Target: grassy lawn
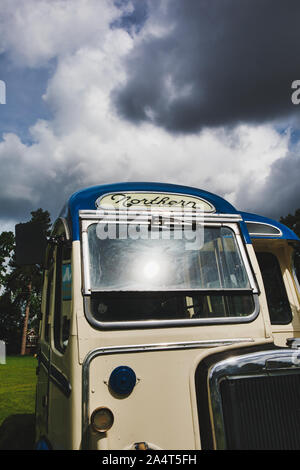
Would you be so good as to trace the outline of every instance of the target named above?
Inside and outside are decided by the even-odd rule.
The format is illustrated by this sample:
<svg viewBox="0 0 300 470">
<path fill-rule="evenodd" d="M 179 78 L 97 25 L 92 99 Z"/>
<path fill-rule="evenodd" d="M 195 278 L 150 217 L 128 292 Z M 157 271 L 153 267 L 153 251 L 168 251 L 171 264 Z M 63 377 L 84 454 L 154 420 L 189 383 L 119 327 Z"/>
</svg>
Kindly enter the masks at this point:
<svg viewBox="0 0 300 470">
<path fill-rule="evenodd" d="M 26 356 L 12 357 L 8 356 L 6 359 L 6 364 L 0 364 L 0 425 L 7 416 L 14 414 L 24 413 L 29 414 L 34 413 L 35 409 L 35 395 L 37 359 L 31 356 Z"/>
<path fill-rule="evenodd" d="M 24 356 L 12 357 L 8 356 L 6 359 L 6 364 L 0 364 L 0 450 L 7 449 L 28 449 L 32 444 L 34 436 L 34 425 L 35 399 L 36 373 L 37 359 L 31 356 Z"/>
</svg>

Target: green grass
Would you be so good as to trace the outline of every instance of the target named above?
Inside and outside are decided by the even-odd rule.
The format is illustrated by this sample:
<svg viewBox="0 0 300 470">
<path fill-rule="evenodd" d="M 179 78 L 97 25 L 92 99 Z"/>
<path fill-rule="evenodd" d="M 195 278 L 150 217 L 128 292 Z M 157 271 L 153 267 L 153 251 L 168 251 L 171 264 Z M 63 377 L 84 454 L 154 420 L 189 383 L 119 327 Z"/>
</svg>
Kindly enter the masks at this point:
<svg viewBox="0 0 300 470">
<path fill-rule="evenodd" d="M 35 395 L 37 359 L 31 356 L 20 356 L 16 357 L 8 356 L 6 359 L 6 364 L 0 364 L 0 426 L 6 417 L 15 414 L 32 414 L 35 410 Z"/>
</svg>

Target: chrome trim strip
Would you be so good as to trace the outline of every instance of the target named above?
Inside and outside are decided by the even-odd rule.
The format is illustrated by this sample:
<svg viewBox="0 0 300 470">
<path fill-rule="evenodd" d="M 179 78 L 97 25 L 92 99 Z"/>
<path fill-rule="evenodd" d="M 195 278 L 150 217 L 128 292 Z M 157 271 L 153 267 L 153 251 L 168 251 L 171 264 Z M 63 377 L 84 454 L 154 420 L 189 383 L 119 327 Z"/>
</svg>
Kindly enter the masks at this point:
<svg viewBox="0 0 300 470">
<path fill-rule="evenodd" d="M 71 239 L 69 226 L 68 223 L 67 219 L 66 219 L 62 217 L 60 217 L 60 219 L 62 222 L 63 223 L 66 235 L 66 239 L 69 240 Z"/>
<path fill-rule="evenodd" d="M 82 367 L 82 449 L 88 449 L 88 443 L 89 411 L 89 387 L 90 379 L 89 374 L 91 361 L 99 356 L 117 354 L 149 352 L 191 349 L 198 349 L 214 348 L 222 346 L 226 346 L 234 344 L 254 342 L 254 338 L 235 338 L 233 339 L 226 339 L 186 342 L 162 343 L 138 345 L 115 346 L 99 348 L 89 352 L 84 359 Z"/>
<path fill-rule="evenodd" d="M 145 290 L 147 289 L 139 290 L 137 289 L 133 290 L 119 289 L 121 290 L 109 289 L 97 289 L 93 290 L 93 293 L 113 293 L 117 294 L 121 292 L 126 293 L 126 292 L 135 293 L 153 293 L 168 292 L 176 294 L 177 293 L 186 293 L 186 296 L 193 295 L 199 293 L 204 293 L 208 295 L 211 294 L 217 294 L 244 293 L 253 294 L 253 289 L 251 288 L 191 288 L 179 288 L 177 289 L 165 289 L 162 291 L 158 289 L 156 290 Z"/>
<path fill-rule="evenodd" d="M 108 209 L 88 210 L 79 210 L 79 219 L 90 220 L 97 219 L 105 217 L 109 219 L 111 217 L 115 220 L 121 220 L 125 219 L 127 220 L 138 218 L 140 221 L 143 217 L 148 220 L 153 216 L 161 216 L 168 218 L 179 220 L 183 219 L 186 221 L 190 220 L 195 221 L 199 220 L 201 222 L 206 221 L 215 222 L 213 221 L 222 222 L 231 222 L 235 223 L 244 219 L 238 214 L 228 214 L 210 213 L 198 211 L 192 211 L 160 210 L 154 209 L 148 210 L 138 210 L 137 208 L 133 210 L 121 209 L 112 210 Z"/>
<path fill-rule="evenodd" d="M 64 224 L 63 225 L 66 236 L 66 240 L 70 240 L 70 230 L 68 222 L 66 218 L 62 217 L 58 217 L 54 223 L 52 228 L 51 233 L 54 233 L 56 229 L 56 226 L 60 223 Z"/>
<path fill-rule="evenodd" d="M 211 421 L 214 433 L 216 449 L 226 449 L 226 441 L 225 430 L 222 407 L 222 399 L 220 391 L 220 384 L 225 378 L 238 379 L 252 377 L 264 376 L 274 374 L 283 374 L 300 373 L 300 350 L 283 349 L 263 351 L 236 356 L 230 358 L 219 362 L 214 365 L 209 369 L 208 378 L 208 392 L 210 397 L 212 410 Z"/>
<path fill-rule="evenodd" d="M 40 353 L 39 356 L 40 363 L 49 374 L 49 377 L 52 382 L 59 388 L 66 397 L 69 397 L 71 393 L 72 389 L 71 385 L 67 377 L 57 368 L 52 364 L 50 362 L 48 358 L 42 353 Z"/>
<path fill-rule="evenodd" d="M 256 319 L 260 310 L 259 302 L 257 294 L 253 294 L 254 304 L 254 310 L 250 315 L 246 316 L 224 317 L 206 318 L 162 320 L 135 321 L 113 322 L 103 322 L 96 320 L 91 311 L 90 306 L 90 295 L 84 296 L 84 307 L 85 315 L 89 323 L 94 327 L 100 329 L 122 329 L 155 328 L 171 327 L 192 326 L 206 325 L 223 324 L 235 324 L 248 323 Z"/>
<path fill-rule="evenodd" d="M 81 246 L 82 254 L 83 276 L 83 290 L 84 294 L 89 295 L 91 292 L 90 268 L 89 255 L 88 241 L 88 237 L 87 228 L 83 227 L 82 230 L 82 241 Z"/>
<path fill-rule="evenodd" d="M 258 294 L 259 293 L 258 286 L 256 282 L 255 277 L 252 270 L 250 261 L 248 257 L 248 253 L 247 252 L 240 233 L 237 226 L 235 225 L 229 225 L 229 226 L 234 232 L 236 237 L 237 243 L 241 257 L 243 261 L 248 277 L 251 286 L 254 294 Z"/>
</svg>

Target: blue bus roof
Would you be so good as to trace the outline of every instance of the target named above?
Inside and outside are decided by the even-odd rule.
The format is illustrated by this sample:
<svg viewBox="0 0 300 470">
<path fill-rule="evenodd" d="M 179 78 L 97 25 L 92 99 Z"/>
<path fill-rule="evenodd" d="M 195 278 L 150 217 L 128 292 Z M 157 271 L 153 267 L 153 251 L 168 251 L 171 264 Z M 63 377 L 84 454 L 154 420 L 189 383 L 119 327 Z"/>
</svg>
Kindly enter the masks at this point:
<svg viewBox="0 0 300 470">
<path fill-rule="evenodd" d="M 216 213 L 225 214 L 240 214 L 245 221 L 241 223 L 241 227 L 246 243 L 252 243 L 245 223 L 246 222 L 254 222 L 268 224 L 276 227 L 281 231 L 280 236 L 264 236 L 260 235 L 259 238 L 281 238 L 300 241 L 294 232 L 282 224 L 274 220 L 262 216 L 238 211 L 236 208 L 223 198 L 215 194 L 197 188 L 165 183 L 143 182 L 124 182 L 122 183 L 107 184 L 90 187 L 80 190 L 72 195 L 64 209 L 60 215 L 68 219 L 71 226 L 72 236 L 73 240 L 78 240 L 80 236 L 78 214 L 80 210 L 96 210 L 95 202 L 100 196 L 110 193 L 128 192 L 171 193 L 182 194 L 182 195 L 198 197 L 207 201 L 214 206 Z"/>
</svg>

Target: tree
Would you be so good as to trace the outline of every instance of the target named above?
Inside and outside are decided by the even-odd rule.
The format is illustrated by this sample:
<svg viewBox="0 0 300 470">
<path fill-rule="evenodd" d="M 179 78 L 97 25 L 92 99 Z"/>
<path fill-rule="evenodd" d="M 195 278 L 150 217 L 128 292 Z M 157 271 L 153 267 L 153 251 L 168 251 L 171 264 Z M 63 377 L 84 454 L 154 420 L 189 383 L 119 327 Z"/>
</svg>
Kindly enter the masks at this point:
<svg viewBox="0 0 300 470">
<path fill-rule="evenodd" d="M 0 335 L 7 341 L 12 341 L 20 343 L 21 337 L 21 354 L 25 353 L 27 330 L 29 325 L 37 324 L 39 316 L 42 286 L 42 266 L 38 265 L 28 266 L 17 266 L 15 260 L 15 254 L 13 249 L 12 255 L 8 263 L 8 272 L 6 272 L 4 280 L 4 293 L 0 302 Z M 51 221 L 49 212 L 39 209 L 31 212 L 31 218 L 30 223 L 34 223 L 38 222 L 42 225 L 45 235 L 49 237 L 50 231 Z M 11 343 L 9 349 L 15 351 L 17 345 Z M 8 320 L 8 325 L 5 326 L 3 319 L 7 321 L 10 314 L 13 316 Z M 6 243 L 7 247 L 11 246 Z M 4 237 L 6 241 L 8 237 Z M 22 328 L 22 336 L 20 332 Z"/>
<path fill-rule="evenodd" d="M 294 215 L 289 214 L 285 217 L 281 217 L 280 220 L 280 222 L 292 229 L 298 236 L 299 238 L 300 236 L 300 208 L 296 210 Z"/>
<path fill-rule="evenodd" d="M 6 290 L 0 298 L 0 338 L 6 342 L 7 348 L 7 354 L 17 354 L 20 352 L 21 334 L 23 323 L 20 306 L 16 303 L 12 297 L 10 292 Z"/>
<path fill-rule="evenodd" d="M 14 249 L 14 236 L 13 232 L 2 232 L 0 235 L 0 287 L 2 287 L 5 283 L 5 279 L 8 269 L 8 262 L 11 256 Z"/>
<path fill-rule="evenodd" d="M 6 289 L 7 278 L 10 268 L 9 263 L 14 251 L 15 244 L 15 240 L 13 232 L 2 232 L 0 235 L 0 339 L 4 340 L 7 345 L 19 343 L 20 335 L 17 334 L 20 330 L 20 310 L 13 305 L 10 293 Z M 10 352 L 16 352 L 14 349 Z"/>
</svg>

